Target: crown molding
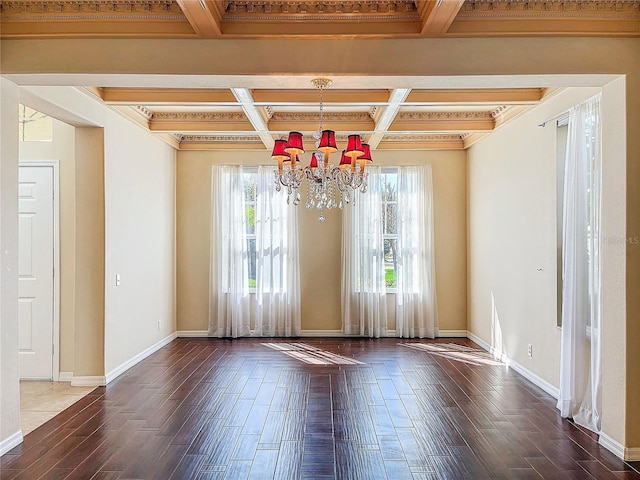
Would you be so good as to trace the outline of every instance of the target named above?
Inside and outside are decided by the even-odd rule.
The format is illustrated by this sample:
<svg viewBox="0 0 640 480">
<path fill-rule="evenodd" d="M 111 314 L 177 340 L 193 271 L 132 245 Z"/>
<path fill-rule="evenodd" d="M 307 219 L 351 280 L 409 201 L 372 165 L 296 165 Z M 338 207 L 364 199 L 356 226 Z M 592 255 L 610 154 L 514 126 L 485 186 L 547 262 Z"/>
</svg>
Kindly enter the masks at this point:
<svg viewBox="0 0 640 480">
<path fill-rule="evenodd" d="M 254 128 L 243 112 L 224 112 L 220 113 L 208 112 L 154 112 L 152 117 L 149 122 L 149 130 L 157 132 L 252 132 Z"/>
<path fill-rule="evenodd" d="M 244 20 L 255 20 L 259 21 L 270 20 L 283 21 L 302 16 L 315 21 L 331 20 L 354 21 L 349 15 L 358 15 L 358 19 L 378 19 L 382 18 L 401 19 L 415 19 L 419 17 L 415 1 L 411 0 L 362 0 L 345 2 L 341 1 L 323 1 L 311 0 L 302 2 L 298 0 L 291 1 L 284 0 L 280 1 L 227 1 L 223 17 L 225 21 Z"/>
<path fill-rule="evenodd" d="M 516 1 L 509 0 L 466 0 L 457 18 L 484 17 L 552 18 L 565 17 L 563 18 L 608 17 L 621 18 L 637 16 L 640 12 L 640 3 L 636 0 L 523 0 Z"/>
<path fill-rule="evenodd" d="M 20 0 L 0 0 L 0 15 L 2 19 L 2 28 L 0 35 L 4 38 L 28 38 L 35 37 L 48 38 L 79 37 L 83 38 L 92 37 L 100 38 L 117 37 L 153 38 L 157 37 L 170 38 L 175 37 L 188 38 L 196 35 L 182 11 L 174 0 L 34 0 L 30 1 Z"/>
<path fill-rule="evenodd" d="M 179 143 L 179 150 L 257 150 L 264 151 L 265 147 L 260 137 L 256 135 L 183 135 Z"/>
<path fill-rule="evenodd" d="M 436 132 L 461 132 L 490 131 L 495 128 L 495 121 L 491 112 L 406 112 L 398 114 L 389 128 L 390 131 L 398 131 L 415 132 L 419 131 Z"/>
<path fill-rule="evenodd" d="M 461 150 L 465 148 L 462 135 L 458 134 L 385 134 L 377 147 L 378 151 L 387 149 L 396 150 Z"/>
<path fill-rule="evenodd" d="M 0 5 L 0 10 L 3 22 L 31 20 L 103 20 L 108 19 L 186 21 L 185 17 L 175 0 L 76 0 L 72 1 L 50 0 L 1 0 Z"/>
<path fill-rule="evenodd" d="M 600 36 L 640 36 L 640 2 L 636 0 L 524 0 L 516 1 L 506 0 L 467 0 L 446 33 L 446 36 L 568 36 L 577 35 Z"/>
</svg>

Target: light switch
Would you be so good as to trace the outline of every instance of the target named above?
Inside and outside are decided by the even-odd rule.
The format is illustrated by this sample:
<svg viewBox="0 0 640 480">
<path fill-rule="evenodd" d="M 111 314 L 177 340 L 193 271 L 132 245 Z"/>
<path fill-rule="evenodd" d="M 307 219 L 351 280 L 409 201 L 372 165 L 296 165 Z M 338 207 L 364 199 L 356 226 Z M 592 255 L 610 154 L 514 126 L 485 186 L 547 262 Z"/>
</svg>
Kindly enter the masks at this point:
<svg viewBox="0 0 640 480">
<path fill-rule="evenodd" d="M 116 274 L 115 281 L 115 286 L 120 286 L 121 279 L 120 274 Z"/>
</svg>

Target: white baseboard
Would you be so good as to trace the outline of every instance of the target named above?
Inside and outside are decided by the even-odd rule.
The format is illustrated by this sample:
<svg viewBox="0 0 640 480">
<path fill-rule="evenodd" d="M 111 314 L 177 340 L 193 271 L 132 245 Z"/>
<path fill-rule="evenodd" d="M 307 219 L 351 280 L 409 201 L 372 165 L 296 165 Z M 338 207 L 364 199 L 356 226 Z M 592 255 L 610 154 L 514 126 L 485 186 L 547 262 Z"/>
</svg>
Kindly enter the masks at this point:
<svg viewBox="0 0 640 480">
<path fill-rule="evenodd" d="M 506 354 L 496 355 L 496 349 L 479 337 L 470 332 L 467 332 L 467 337 L 489 353 L 497 357 L 508 366 L 553 397 L 557 399 L 559 395 L 559 389 L 529 370 L 525 367 L 509 357 Z"/>
<path fill-rule="evenodd" d="M 301 330 L 300 337 L 346 337 L 342 330 Z"/>
<path fill-rule="evenodd" d="M 467 338 L 468 331 L 464 330 L 444 330 L 438 329 L 437 332 L 436 337 L 440 337 L 461 338 Z"/>
<path fill-rule="evenodd" d="M 71 382 L 73 379 L 73 372 L 59 372 L 59 376 L 58 381 L 63 382 Z"/>
<path fill-rule="evenodd" d="M 130 359 L 109 372 L 107 374 L 105 378 L 107 384 L 109 383 L 133 366 L 172 341 L 178 337 L 178 333 L 174 332 L 158 342 L 139 353 Z"/>
<path fill-rule="evenodd" d="M 190 338 L 209 337 L 209 335 L 208 330 L 184 330 L 180 331 L 177 331 L 177 337 L 180 338 Z"/>
<path fill-rule="evenodd" d="M 601 432 L 599 436 L 599 444 L 620 458 L 626 461 L 640 461 L 640 448 L 636 447 L 630 448 L 626 447 L 609 436 L 605 433 Z"/>
<path fill-rule="evenodd" d="M 300 336 L 303 337 L 354 337 L 354 335 L 345 335 L 341 329 L 328 330 L 326 329 L 319 330 L 315 329 L 311 329 L 307 330 L 302 330 Z M 177 332 L 177 338 L 193 338 L 208 337 L 210 336 L 207 330 L 181 330 Z M 467 338 L 467 330 L 439 330 L 437 336 L 440 337 L 446 337 Z M 396 333 L 395 330 L 388 330 L 387 337 L 395 337 Z"/>
<path fill-rule="evenodd" d="M 302 330 L 300 336 L 303 337 L 343 337 L 347 336 L 340 330 Z M 210 336 L 207 330 L 184 330 L 176 332 L 179 338 L 189 338 L 210 337 Z M 253 330 L 252 333 L 250 336 L 253 336 Z M 211 338 L 217 338 L 216 336 Z"/>
<path fill-rule="evenodd" d="M 74 376 L 71 380 L 71 386 L 93 386 L 97 387 L 106 385 L 106 380 L 105 376 Z"/>
<path fill-rule="evenodd" d="M 21 430 L 19 430 L 0 442 L 0 457 L 12 449 L 16 446 L 23 442 L 23 435 Z"/>
</svg>

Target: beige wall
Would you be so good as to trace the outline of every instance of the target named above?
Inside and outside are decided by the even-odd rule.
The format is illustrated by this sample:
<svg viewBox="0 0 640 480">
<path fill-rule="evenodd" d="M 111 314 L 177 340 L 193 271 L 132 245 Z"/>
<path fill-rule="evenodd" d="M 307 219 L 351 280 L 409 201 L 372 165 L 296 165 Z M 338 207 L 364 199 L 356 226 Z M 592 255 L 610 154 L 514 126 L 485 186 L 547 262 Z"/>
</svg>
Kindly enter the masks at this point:
<svg viewBox="0 0 640 480">
<path fill-rule="evenodd" d="M 75 299 L 75 128 L 53 118 L 53 134 L 52 141 L 36 142 L 20 142 L 19 149 L 20 162 L 27 162 L 50 160 L 57 160 L 59 167 L 59 232 L 60 286 L 59 314 L 60 328 L 60 361 L 59 368 L 61 372 L 74 372 L 74 321 Z"/>
<path fill-rule="evenodd" d="M 178 330 L 206 330 L 208 321 L 209 249 L 211 202 L 211 166 L 215 164 L 268 164 L 270 160 L 268 152 L 179 152 L 177 166 Z M 408 152 L 376 151 L 373 160 L 380 165 L 402 165 L 430 164 L 433 169 L 437 298 L 439 311 L 439 329 L 444 330 L 466 330 L 466 164 L 464 151 L 427 152 L 423 151 Z M 317 220 L 317 212 L 300 205 L 299 215 L 301 263 L 302 330 L 341 330 L 341 210 L 327 211 L 324 223 Z"/>
<path fill-rule="evenodd" d="M 104 151 L 104 129 L 96 127 L 78 127 L 75 133 L 76 168 L 75 185 L 76 198 L 75 255 L 76 273 L 75 278 L 74 347 L 74 376 L 104 376 L 105 328 L 104 318 L 105 306 L 104 274 L 105 268 L 105 202 L 104 179 L 105 162 Z"/>
<path fill-rule="evenodd" d="M 8 446 L 5 442 L 12 440 L 20 440 L 19 409 L 19 373 L 18 336 L 18 164 L 18 86 L 4 79 L 0 79 L 0 129 L 2 133 L 0 141 L 0 443 L 2 454 Z"/>
<path fill-rule="evenodd" d="M 469 280 L 468 323 L 469 331 L 494 347 L 497 351 L 516 361 L 557 388 L 559 384 L 560 331 L 557 327 L 557 252 L 556 191 L 557 129 L 554 121 L 541 128 L 539 124 L 598 92 L 597 88 L 575 88 L 563 92 L 474 145 L 468 151 L 468 249 L 468 276 Z M 533 346 L 533 357 L 527 355 L 527 344 Z"/>
<path fill-rule="evenodd" d="M 175 314 L 175 150 L 114 112 L 106 112 L 105 117 L 105 202 L 106 210 L 105 361 L 105 370 L 107 375 L 145 350 L 176 331 Z M 120 273 L 121 281 L 120 287 L 115 285 L 115 275 Z"/>
</svg>

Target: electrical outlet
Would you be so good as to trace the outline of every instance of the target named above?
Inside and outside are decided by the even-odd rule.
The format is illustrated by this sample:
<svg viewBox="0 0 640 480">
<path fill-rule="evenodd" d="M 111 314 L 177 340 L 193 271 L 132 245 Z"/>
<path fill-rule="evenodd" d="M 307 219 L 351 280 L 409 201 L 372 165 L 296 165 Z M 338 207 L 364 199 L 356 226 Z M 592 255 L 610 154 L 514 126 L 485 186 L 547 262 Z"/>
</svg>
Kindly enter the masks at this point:
<svg viewBox="0 0 640 480">
<path fill-rule="evenodd" d="M 157 322 L 157 326 L 158 332 L 161 328 L 161 322 L 159 319 Z"/>
<path fill-rule="evenodd" d="M 116 274 L 115 279 L 115 286 L 120 286 L 121 280 L 120 274 Z"/>
<path fill-rule="evenodd" d="M 532 357 L 532 344 L 528 344 L 528 350 L 527 348 L 528 356 L 531 357 Z"/>
</svg>

